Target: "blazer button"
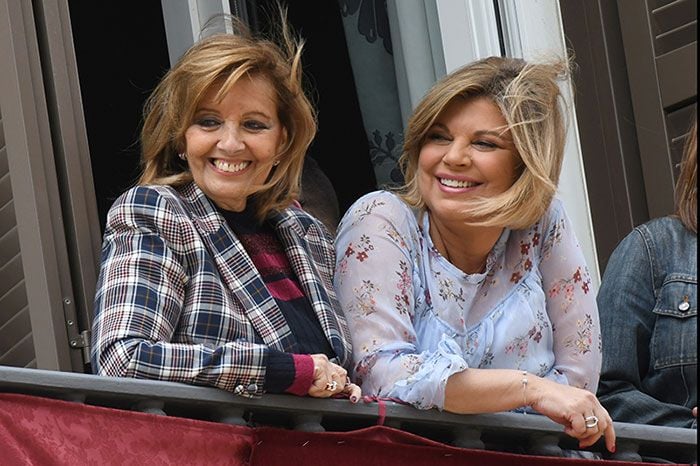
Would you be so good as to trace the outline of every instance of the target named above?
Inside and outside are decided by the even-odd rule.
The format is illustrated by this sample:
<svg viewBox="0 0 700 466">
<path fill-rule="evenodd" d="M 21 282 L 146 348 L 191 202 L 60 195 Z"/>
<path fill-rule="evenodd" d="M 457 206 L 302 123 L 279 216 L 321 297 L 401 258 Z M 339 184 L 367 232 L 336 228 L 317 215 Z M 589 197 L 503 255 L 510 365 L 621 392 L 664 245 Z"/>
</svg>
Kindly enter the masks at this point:
<svg viewBox="0 0 700 466">
<path fill-rule="evenodd" d="M 258 389 L 258 388 L 257 384 L 253 383 L 247 387 L 248 394 L 249 393 L 256 393 Z"/>
<path fill-rule="evenodd" d="M 243 394 L 244 390 L 244 389 L 243 385 L 239 385 L 234 388 L 234 394 L 239 395 Z"/>
</svg>

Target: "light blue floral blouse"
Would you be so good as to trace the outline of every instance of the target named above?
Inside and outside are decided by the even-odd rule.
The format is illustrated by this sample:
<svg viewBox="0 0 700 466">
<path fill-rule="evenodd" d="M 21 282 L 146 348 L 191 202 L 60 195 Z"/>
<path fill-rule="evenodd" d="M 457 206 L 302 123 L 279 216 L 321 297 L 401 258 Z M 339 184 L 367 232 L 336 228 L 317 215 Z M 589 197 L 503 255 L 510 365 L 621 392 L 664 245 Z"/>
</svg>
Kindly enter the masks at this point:
<svg viewBox="0 0 700 466">
<path fill-rule="evenodd" d="M 421 408 L 443 407 L 446 382 L 451 375 L 467 368 L 508 368 L 517 369 L 595 392 L 601 365 L 601 340 L 595 294 L 582 252 L 560 201 L 556 199 L 539 222 L 525 230 L 505 230 L 488 256 L 485 274 L 465 274 L 440 255 L 429 237 L 429 217 L 412 209 L 393 193 L 378 191 L 364 196 L 353 204 L 339 225 L 336 241 L 337 261 L 335 284 L 339 300 L 348 320 L 353 342 L 355 380 L 362 385 L 363 394 L 397 398 Z"/>
</svg>

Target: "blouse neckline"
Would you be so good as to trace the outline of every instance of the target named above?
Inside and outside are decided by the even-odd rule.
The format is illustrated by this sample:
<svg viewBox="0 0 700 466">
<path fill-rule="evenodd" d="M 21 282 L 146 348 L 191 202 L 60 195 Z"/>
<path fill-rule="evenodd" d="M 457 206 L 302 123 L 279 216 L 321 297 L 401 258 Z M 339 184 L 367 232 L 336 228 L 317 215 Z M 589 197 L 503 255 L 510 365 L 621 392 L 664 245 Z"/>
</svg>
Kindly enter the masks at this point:
<svg viewBox="0 0 700 466">
<path fill-rule="evenodd" d="M 498 261 L 498 258 L 502 255 L 511 231 L 508 227 L 504 228 L 501 234 L 488 255 L 484 272 L 470 274 L 463 271 L 453 264 L 445 257 L 441 254 L 433 242 L 428 232 L 430 231 L 430 223 L 429 216 L 425 211 L 421 216 L 422 223 L 419 227 L 422 235 L 427 242 L 430 251 L 446 266 L 448 270 L 458 275 L 462 275 L 465 280 L 470 283 L 481 283 L 487 276 L 491 274 L 495 265 Z"/>
</svg>

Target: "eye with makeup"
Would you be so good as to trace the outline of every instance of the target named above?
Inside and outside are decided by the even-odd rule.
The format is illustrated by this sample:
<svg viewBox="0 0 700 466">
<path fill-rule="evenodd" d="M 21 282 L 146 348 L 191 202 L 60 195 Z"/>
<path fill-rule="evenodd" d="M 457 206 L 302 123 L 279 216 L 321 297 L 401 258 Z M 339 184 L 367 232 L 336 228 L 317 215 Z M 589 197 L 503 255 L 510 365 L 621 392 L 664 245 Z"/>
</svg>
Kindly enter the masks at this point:
<svg viewBox="0 0 700 466">
<path fill-rule="evenodd" d="M 271 127 L 267 124 L 258 120 L 247 120 L 243 122 L 243 127 L 247 130 L 253 132 L 259 132 L 270 128 Z"/>
<path fill-rule="evenodd" d="M 432 142 L 435 143 L 448 143 L 453 139 L 443 131 L 437 130 L 432 130 L 427 133 L 425 138 L 425 142 L 428 143 Z"/>
<path fill-rule="evenodd" d="M 210 116 L 202 116 L 195 118 L 194 124 L 204 129 L 214 129 L 218 128 L 221 124 L 221 120 L 217 118 Z"/>
<path fill-rule="evenodd" d="M 472 141 L 471 145 L 480 151 L 490 151 L 495 150 L 501 148 L 499 144 L 486 140 L 480 139 L 478 140 Z"/>
</svg>

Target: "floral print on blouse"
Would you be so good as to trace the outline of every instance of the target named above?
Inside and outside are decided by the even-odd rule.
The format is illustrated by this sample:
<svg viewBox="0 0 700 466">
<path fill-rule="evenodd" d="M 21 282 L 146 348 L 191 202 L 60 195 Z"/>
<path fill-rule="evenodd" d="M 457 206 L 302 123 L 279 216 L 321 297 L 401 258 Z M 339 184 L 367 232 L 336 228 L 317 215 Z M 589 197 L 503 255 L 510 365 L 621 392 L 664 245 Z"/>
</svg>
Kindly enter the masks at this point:
<svg viewBox="0 0 700 466">
<path fill-rule="evenodd" d="M 443 408 L 446 382 L 451 375 L 467 368 L 508 368 L 522 370 L 562 383 L 596 392 L 601 364 L 601 339 L 595 295 L 581 249 L 560 201 L 555 199 L 541 220 L 527 230 L 505 229 L 487 258 L 485 274 L 466 274 L 447 261 L 436 249 L 429 236 L 429 216 L 411 208 L 395 195 L 384 190 L 364 195 L 352 205 L 340 223 L 336 240 L 337 263 L 335 278 L 337 294 L 350 326 L 355 360 L 354 375 L 364 394 L 397 398 L 421 408 Z"/>
</svg>

